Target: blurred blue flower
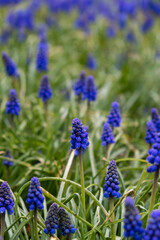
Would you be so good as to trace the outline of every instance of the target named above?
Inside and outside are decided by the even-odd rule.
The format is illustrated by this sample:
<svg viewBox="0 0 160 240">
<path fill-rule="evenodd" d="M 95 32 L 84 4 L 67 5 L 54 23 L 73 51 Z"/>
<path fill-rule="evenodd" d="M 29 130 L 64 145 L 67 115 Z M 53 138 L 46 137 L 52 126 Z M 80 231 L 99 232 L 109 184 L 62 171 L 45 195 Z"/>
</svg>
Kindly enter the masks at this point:
<svg viewBox="0 0 160 240">
<path fill-rule="evenodd" d="M 160 210 L 153 210 L 151 213 L 150 218 L 148 222 L 148 224 L 144 234 L 144 240 L 159 240 L 160 238 Z"/>
<path fill-rule="evenodd" d="M 42 77 L 44 78 L 42 78 L 39 90 L 39 98 L 41 98 L 43 102 L 46 102 L 52 97 L 53 93 L 50 85 L 48 76 L 46 75 L 44 76 Z"/>
<path fill-rule="evenodd" d="M 4 165 L 10 167 L 11 165 L 12 167 L 14 163 L 12 161 L 8 161 L 8 160 L 4 158 L 3 163 Z M 12 159 L 13 159 L 13 157 L 10 150 L 7 150 L 5 154 L 5 157 Z"/>
<path fill-rule="evenodd" d="M 94 55 L 89 54 L 87 57 L 87 59 L 86 66 L 91 70 L 95 70 L 97 68 L 97 64 L 96 59 L 92 56 Z"/>
<path fill-rule="evenodd" d="M 84 88 L 84 93 L 83 97 L 84 101 L 86 99 L 89 101 L 96 101 L 98 90 L 97 92 L 97 87 L 94 81 L 94 80 L 93 76 L 89 76 L 86 80 Z"/>
<path fill-rule="evenodd" d="M 136 39 L 133 31 L 129 31 L 126 36 L 126 40 L 131 43 L 135 43 L 136 41 Z"/>
<path fill-rule="evenodd" d="M 6 74 L 11 77 L 16 77 L 16 79 L 19 75 L 17 67 L 13 60 L 6 54 L 8 53 L 3 52 L 2 54 L 2 58 L 5 68 Z"/>
<path fill-rule="evenodd" d="M 154 25 L 154 20 L 152 16 L 150 15 L 151 16 L 147 16 L 141 27 L 142 34 L 143 32 L 144 34 L 148 32 Z"/>
<path fill-rule="evenodd" d="M 16 115 L 18 116 L 20 113 L 21 109 L 17 94 L 15 89 L 11 89 L 9 94 L 9 98 L 7 103 L 6 104 L 6 112 L 7 114 Z"/>
<path fill-rule="evenodd" d="M 147 124 L 146 138 L 145 136 L 146 143 L 151 144 L 155 143 L 157 139 L 157 132 L 155 127 L 152 121 L 148 121 Z"/>
<path fill-rule="evenodd" d="M 107 32 L 107 36 L 110 38 L 114 38 L 116 35 L 116 31 L 114 27 L 110 25 L 109 27 L 108 25 Z"/>
<path fill-rule="evenodd" d="M 48 45 L 46 40 L 42 39 L 38 45 L 37 50 L 36 65 L 36 67 L 37 71 L 41 72 L 46 71 L 48 71 Z"/>
<path fill-rule="evenodd" d="M 121 115 L 120 111 L 119 104 L 118 102 L 113 102 L 111 108 L 108 118 L 107 122 L 114 128 L 116 127 L 120 127 L 121 123 Z"/>
<path fill-rule="evenodd" d="M 102 146 L 105 146 L 115 143 L 115 142 L 112 130 L 110 127 L 111 126 L 107 123 L 105 123 L 103 127 L 103 130 L 101 138 L 102 142 Z"/>
<path fill-rule="evenodd" d="M 160 133 L 158 133 L 157 136 L 156 143 L 154 143 L 152 147 L 148 152 L 149 156 L 147 157 L 147 161 L 151 164 L 153 164 L 147 168 L 147 172 L 156 172 L 157 170 L 160 166 Z"/>
<path fill-rule="evenodd" d="M 159 131 L 160 133 L 160 117 L 157 109 L 156 108 L 152 108 L 151 113 L 151 118 L 154 125 L 158 133 Z"/>
<path fill-rule="evenodd" d="M 141 217 L 138 210 L 135 205 L 134 201 L 132 197 L 126 197 L 125 204 L 125 208 L 124 225 L 124 237 L 127 238 L 131 237 L 132 239 L 137 240 L 142 240 L 143 238 L 144 228 L 143 230 L 142 224 Z"/>
<path fill-rule="evenodd" d="M 80 74 L 80 75 L 75 84 L 73 88 L 76 96 L 81 95 L 84 93 L 84 89 L 85 85 L 86 77 L 85 71 L 82 71 Z"/>
</svg>

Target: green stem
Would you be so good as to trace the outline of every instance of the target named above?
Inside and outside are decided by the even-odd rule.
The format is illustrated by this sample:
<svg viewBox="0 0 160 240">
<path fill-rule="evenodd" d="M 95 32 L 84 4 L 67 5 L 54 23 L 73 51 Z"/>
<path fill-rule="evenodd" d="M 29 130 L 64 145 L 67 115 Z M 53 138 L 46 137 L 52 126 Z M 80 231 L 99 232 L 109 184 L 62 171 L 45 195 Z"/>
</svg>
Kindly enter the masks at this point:
<svg viewBox="0 0 160 240">
<path fill-rule="evenodd" d="M 111 216 L 112 223 L 111 224 L 111 238 L 112 240 L 116 240 L 115 225 L 114 221 L 115 219 L 115 215 L 113 209 L 114 209 L 114 197 L 109 197 L 110 212 L 112 212 L 113 211 L 112 215 Z"/>
<path fill-rule="evenodd" d="M 1 240 L 4 240 L 4 236 L 5 226 L 5 213 L 4 213 L 2 214 L 1 215 Z"/>
<path fill-rule="evenodd" d="M 30 223 L 31 225 L 31 239 L 34 239 L 34 230 L 33 217 L 33 211 L 31 211 L 31 216 L 32 218 Z"/>
<path fill-rule="evenodd" d="M 38 230 L 37 217 L 37 206 L 34 211 L 34 230 L 35 236 L 35 240 L 38 240 L 39 239 L 38 234 Z"/>
<path fill-rule="evenodd" d="M 85 213 L 85 185 L 84 176 L 83 163 L 82 154 L 82 150 L 79 150 L 79 154 L 80 166 L 81 182 L 81 191 L 82 195 L 81 193 L 83 208 Z"/>
<path fill-rule="evenodd" d="M 158 183 L 159 173 L 159 167 L 156 172 L 155 172 L 153 185 L 151 199 L 149 210 L 148 215 L 148 220 L 150 216 L 150 214 L 152 211 L 154 207 L 155 200 L 156 196 L 156 191 Z"/>
</svg>

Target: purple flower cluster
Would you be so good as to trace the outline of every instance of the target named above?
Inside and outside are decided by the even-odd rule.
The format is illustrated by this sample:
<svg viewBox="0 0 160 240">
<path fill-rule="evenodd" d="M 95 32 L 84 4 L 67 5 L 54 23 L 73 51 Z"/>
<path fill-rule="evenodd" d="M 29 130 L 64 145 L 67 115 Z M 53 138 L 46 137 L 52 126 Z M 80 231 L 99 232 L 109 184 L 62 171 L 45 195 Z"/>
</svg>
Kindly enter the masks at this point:
<svg viewBox="0 0 160 240">
<path fill-rule="evenodd" d="M 40 43 L 38 45 L 37 52 L 36 63 L 36 67 L 37 71 L 41 72 L 46 71 L 48 71 L 48 45 L 46 40 L 42 39 L 41 39 Z"/>
<path fill-rule="evenodd" d="M 146 143 L 151 144 L 155 143 L 157 139 L 157 132 L 155 127 L 152 121 L 148 121 L 147 124 L 146 138 L 145 136 Z"/>
<path fill-rule="evenodd" d="M 3 52 L 2 54 L 2 58 L 5 68 L 6 74 L 11 77 L 18 77 L 19 75 L 16 64 L 15 64 L 11 58 L 6 54 L 8 53 Z"/>
<path fill-rule="evenodd" d="M 160 133 L 160 117 L 157 109 L 156 108 L 152 108 L 151 113 L 151 118 L 154 125 L 158 133 L 159 131 Z"/>
<path fill-rule="evenodd" d="M 18 116 L 21 110 L 20 104 L 18 98 L 17 94 L 15 89 L 11 89 L 13 90 L 10 90 L 8 102 L 6 104 L 6 112 L 7 114 L 16 115 Z"/>
<path fill-rule="evenodd" d="M 47 75 L 46 75 L 42 78 L 41 83 L 39 90 L 39 98 L 41 98 L 43 102 L 45 102 L 51 98 L 53 94 L 52 91 L 49 81 L 49 79 Z"/>
<path fill-rule="evenodd" d="M 31 181 L 28 193 L 26 202 L 29 204 L 29 210 L 33 210 L 37 208 L 37 207 L 41 210 L 45 207 L 43 206 L 44 198 L 42 194 L 43 192 L 40 186 L 40 183 L 38 178 L 37 177 L 33 177 L 31 180 Z"/>
<path fill-rule="evenodd" d="M 110 127 L 111 126 L 107 123 L 105 123 L 103 127 L 103 130 L 101 138 L 102 142 L 102 146 L 107 146 L 107 145 L 115 143 L 115 142 L 112 130 Z"/>
<path fill-rule="evenodd" d="M 160 210 L 153 210 L 151 214 L 151 216 L 148 222 L 148 224 L 144 234 L 144 240 L 159 240 L 160 238 Z"/>
<path fill-rule="evenodd" d="M 116 163 L 114 160 L 112 160 L 109 165 L 107 173 L 105 178 L 104 191 L 105 191 L 104 196 L 105 198 L 114 197 L 120 198 L 121 196 L 121 194 L 119 192 L 119 184 L 118 173 Z"/>
<path fill-rule="evenodd" d="M 124 225 L 124 237 L 127 238 L 131 237 L 135 240 L 142 240 L 143 238 L 144 228 L 143 230 L 141 218 L 139 214 L 139 212 L 135 205 L 134 201 L 131 197 L 127 197 L 125 201 L 125 208 Z"/>
<path fill-rule="evenodd" d="M 86 99 L 89 101 L 95 101 L 97 97 L 97 87 L 94 81 L 94 80 L 93 76 L 89 76 L 86 81 L 84 89 L 84 93 L 83 97 L 84 101 Z"/>
<path fill-rule="evenodd" d="M 76 229 L 73 224 L 72 225 L 71 219 L 67 212 L 61 207 L 59 209 L 59 224 L 61 232 L 62 235 L 65 236 L 69 234 L 71 234 L 75 233 Z"/>
<path fill-rule="evenodd" d="M 8 159 L 4 159 L 3 163 L 4 165 L 9 167 L 12 166 L 13 166 L 13 162 L 11 161 L 6 160 Z M 13 159 L 13 157 L 10 150 L 7 150 L 5 154 L 5 157 L 12 159 Z"/>
<path fill-rule="evenodd" d="M 0 187 L 0 214 L 2 214 L 6 212 L 7 210 L 9 215 L 10 213 L 10 215 L 14 213 L 13 207 L 14 205 L 12 194 L 10 188 L 7 183 L 8 182 L 3 182 Z"/>
<path fill-rule="evenodd" d="M 48 234 L 50 233 L 50 235 L 54 235 L 55 233 L 55 229 L 58 229 L 59 227 L 58 211 L 58 205 L 55 203 L 54 203 L 50 206 L 49 210 L 45 223 L 46 228 L 44 230 L 45 233 Z"/>
<path fill-rule="evenodd" d="M 76 96 L 81 95 L 84 93 L 84 88 L 86 79 L 86 75 L 84 71 L 83 70 L 80 74 L 80 75 L 75 84 L 73 89 L 74 89 L 75 94 Z"/>
<path fill-rule="evenodd" d="M 78 118 L 74 118 L 76 119 L 73 119 L 72 126 L 71 145 L 71 149 L 82 150 L 82 152 L 84 152 L 88 146 L 89 144 L 88 137 L 88 133 L 86 129 Z"/>
<path fill-rule="evenodd" d="M 152 163 L 152 165 L 148 167 L 147 172 L 156 172 L 157 170 L 160 166 L 160 133 L 158 133 L 157 136 L 156 143 L 154 143 L 152 147 L 148 152 L 149 156 L 148 155 L 147 160 L 151 165 Z"/>
<path fill-rule="evenodd" d="M 119 104 L 118 102 L 113 102 L 111 108 L 108 118 L 108 121 L 107 121 L 113 128 L 118 127 L 120 127 L 121 121 L 121 115 L 120 111 Z"/>
</svg>

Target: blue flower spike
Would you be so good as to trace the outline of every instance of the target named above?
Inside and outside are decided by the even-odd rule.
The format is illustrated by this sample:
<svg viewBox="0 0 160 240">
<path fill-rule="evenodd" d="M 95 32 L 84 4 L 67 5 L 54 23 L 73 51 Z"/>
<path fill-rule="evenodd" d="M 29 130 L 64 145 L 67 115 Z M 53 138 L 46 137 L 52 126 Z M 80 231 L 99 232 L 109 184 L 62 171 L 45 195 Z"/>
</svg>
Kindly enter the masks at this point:
<svg viewBox="0 0 160 240">
<path fill-rule="evenodd" d="M 121 196 L 121 194 L 119 192 L 120 188 L 119 187 L 119 181 L 117 168 L 115 160 L 112 160 L 109 165 L 107 173 L 105 179 L 105 183 L 103 188 L 104 190 L 104 197 L 106 198 L 113 197 L 120 198 Z"/>
<path fill-rule="evenodd" d="M 160 133 L 160 117 L 157 109 L 156 108 L 152 108 L 151 113 L 151 118 L 154 125 L 158 133 L 159 131 Z"/>
<path fill-rule="evenodd" d="M 84 152 L 87 148 L 89 144 L 88 138 L 88 134 L 86 126 L 83 126 L 83 124 L 81 122 L 78 118 L 74 118 L 76 119 L 73 119 L 72 126 L 72 130 L 71 139 L 70 144 L 71 142 L 71 150 L 76 149 L 77 154 L 80 151 L 78 150 L 82 150 L 82 153 L 84 153 Z"/>
<path fill-rule="evenodd" d="M 54 235 L 57 228 L 58 230 L 59 226 L 58 211 L 58 205 L 55 203 L 53 203 L 50 207 L 48 213 L 45 223 L 46 229 L 45 227 L 44 231 L 46 234 Z"/>
<path fill-rule="evenodd" d="M 147 227 L 144 234 L 144 240 L 159 240 L 160 238 L 160 210 L 153 210 L 151 213 L 150 219 L 149 219 Z"/>
<path fill-rule="evenodd" d="M 59 222 L 61 233 L 64 236 L 71 234 L 74 234 L 76 232 L 76 228 L 74 226 L 71 221 L 71 219 L 67 212 L 66 212 L 64 208 L 60 207 L 59 210 Z"/>
<path fill-rule="evenodd" d="M 149 156 L 147 157 L 147 161 L 152 165 L 147 168 L 147 172 L 156 172 L 160 167 L 160 133 L 158 133 L 157 136 L 156 143 L 154 143 L 152 147 L 148 152 Z"/>
<path fill-rule="evenodd" d="M 44 76 L 42 77 L 44 78 L 42 78 L 39 90 L 39 98 L 41 98 L 44 103 L 46 102 L 52 97 L 53 93 L 50 85 L 48 76 L 46 75 Z"/>
<path fill-rule="evenodd" d="M 118 102 L 113 102 L 111 108 L 108 118 L 108 121 L 107 122 L 113 127 L 111 128 L 120 127 L 121 123 L 121 116 L 119 104 Z"/>
<path fill-rule="evenodd" d="M 81 72 L 79 77 L 75 83 L 74 87 L 73 88 L 74 92 L 76 96 L 82 96 L 84 92 L 84 88 L 86 80 L 86 76 L 85 71 L 83 71 Z"/>
<path fill-rule="evenodd" d="M 142 240 L 143 238 L 144 230 L 142 226 L 142 223 L 140 215 L 138 210 L 135 205 L 134 201 L 132 197 L 127 197 L 125 201 L 125 208 L 124 225 L 124 237 L 127 238 L 132 237 L 133 240 Z"/>
<path fill-rule="evenodd" d="M 96 101 L 97 97 L 97 93 L 98 93 L 96 84 L 95 83 L 93 76 L 89 76 L 86 81 L 85 83 L 84 90 L 83 100 L 87 100 L 86 99 L 90 102 L 92 101 Z"/>
<path fill-rule="evenodd" d="M 6 113 L 12 115 L 16 115 L 17 117 L 20 113 L 21 109 L 17 94 L 16 90 L 15 89 L 11 89 L 9 94 L 9 98 L 7 103 L 6 104 Z"/>
<path fill-rule="evenodd" d="M 2 58 L 5 68 L 6 74 L 10 77 L 18 78 L 19 76 L 18 70 L 16 65 L 13 60 L 9 57 L 7 53 L 3 52 L 2 54 Z"/>
<path fill-rule="evenodd" d="M 8 161 L 8 160 L 4 158 L 3 164 L 8 167 L 13 166 L 14 163 L 12 161 Z M 12 159 L 13 159 L 13 157 L 10 150 L 7 150 L 5 154 L 5 157 Z"/>
<path fill-rule="evenodd" d="M 7 211 L 9 215 L 11 215 L 14 213 L 13 206 L 14 208 L 14 203 L 12 195 L 10 188 L 11 187 L 9 187 L 7 182 L 3 182 L 0 187 L 0 214 L 2 214 L 6 212 Z"/>
<path fill-rule="evenodd" d="M 157 139 L 157 132 L 155 127 L 152 121 L 148 121 L 147 124 L 147 128 L 145 140 L 146 140 L 146 143 L 150 144 L 150 145 L 155 143 Z"/>
<path fill-rule="evenodd" d="M 101 138 L 102 142 L 102 146 L 107 146 L 111 144 L 115 143 L 115 142 L 112 130 L 110 127 L 111 126 L 107 123 L 105 123 L 103 127 L 103 130 Z"/>
<path fill-rule="evenodd" d="M 44 207 L 43 204 L 44 200 L 43 193 L 42 188 L 41 190 L 39 179 L 37 177 L 33 177 L 31 180 L 31 181 L 27 197 L 26 203 L 30 204 L 29 205 L 29 210 L 32 210 L 30 211 L 37 209 L 35 208 L 39 208 L 41 211 Z"/>
<path fill-rule="evenodd" d="M 46 40 L 42 39 L 38 45 L 37 50 L 36 64 L 36 68 L 38 72 L 44 72 L 48 71 L 48 44 Z"/>
</svg>

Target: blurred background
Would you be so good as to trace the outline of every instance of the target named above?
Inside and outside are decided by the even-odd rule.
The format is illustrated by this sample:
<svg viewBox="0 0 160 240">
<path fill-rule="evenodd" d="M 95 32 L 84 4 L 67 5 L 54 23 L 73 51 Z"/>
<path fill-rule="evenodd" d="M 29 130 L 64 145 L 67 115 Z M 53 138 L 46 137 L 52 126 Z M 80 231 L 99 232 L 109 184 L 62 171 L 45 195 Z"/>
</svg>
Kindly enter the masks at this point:
<svg viewBox="0 0 160 240">
<path fill-rule="evenodd" d="M 51 77 L 53 89 L 58 88 L 55 92 L 56 98 L 60 98 L 60 94 L 66 96 L 67 99 L 71 98 L 71 89 L 81 70 L 85 70 L 90 74 L 94 75 L 99 90 L 98 105 L 103 110 L 110 106 L 112 100 L 119 100 L 123 111 L 133 118 L 150 114 L 150 107 L 159 107 L 159 102 L 160 98 L 159 94 L 160 58 L 160 2 L 155 0 L 78 0 L 0 0 L 0 52 L 6 51 L 16 63 L 19 69 L 22 87 L 21 90 L 24 97 L 29 93 L 30 97 L 36 93 L 37 80 L 37 75 L 35 67 L 35 59 L 38 43 L 42 38 L 46 38 L 49 44 L 49 76 Z M 3 66 L 1 61 L 0 68 L 0 93 L 2 102 L 2 96 L 7 95 L 11 87 L 10 82 L 5 75 Z"/>
</svg>

